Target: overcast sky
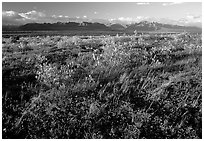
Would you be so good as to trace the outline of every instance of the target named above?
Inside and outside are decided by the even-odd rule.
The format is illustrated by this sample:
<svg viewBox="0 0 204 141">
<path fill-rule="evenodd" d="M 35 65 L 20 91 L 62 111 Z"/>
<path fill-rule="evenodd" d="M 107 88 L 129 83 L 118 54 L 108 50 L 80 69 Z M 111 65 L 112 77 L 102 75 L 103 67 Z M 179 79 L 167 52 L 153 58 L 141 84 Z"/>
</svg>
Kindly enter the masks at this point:
<svg viewBox="0 0 204 141">
<path fill-rule="evenodd" d="M 27 2 L 29 3 L 23 2 L 10 2 L 8 3 L 3 1 L 2 6 L 2 16 L 3 22 L 9 22 L 13 20 L 15 23 L 15 20 L 19 22 L 34 21 L 40 21 L 49 22 L 54 20 L 60 20 L 64 21 L 68 18 L 103 19 L 113 20 L 115 19 L 123 21 L 136 21 L 141 20 L 147 18 L 169 18 L 174 20 L 185 19 L 199 21 L 201 22 L 202 4 L 198 2 L 186 2 L 188 3 L 180 2 L 174 2 L 169 3 L 159 2 L 142 3 L 136 2 L 88 2 L 75 2 L 77 3 L 69 2 Z"/>
</svg>

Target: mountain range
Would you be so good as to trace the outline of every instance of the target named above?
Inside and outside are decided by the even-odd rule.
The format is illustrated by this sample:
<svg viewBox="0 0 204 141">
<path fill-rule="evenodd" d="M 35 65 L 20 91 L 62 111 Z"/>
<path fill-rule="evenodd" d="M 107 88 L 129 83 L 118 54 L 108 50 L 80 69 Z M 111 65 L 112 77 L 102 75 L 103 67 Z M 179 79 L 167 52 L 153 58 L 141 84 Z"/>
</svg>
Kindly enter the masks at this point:
<svg viewBox="0 0 204 141">
<path fill-rule="evenodd" d="M 141 22 L 135 23 L 126 24 L 118 23 L 112 23 L 114 24 L 106 23 L 107 24 L 96 22 L 67 22 L 47 23 L 28 23 L 24 25 L 15 26 L 13 25 L 3 25 L 2 27 L 2 31 L 44 31 L 63 30 L 76 30 L 81 31 L 79 30 L 88 31 L 115 31 L 134 32 L 135 30 L 139 32 L 181 32 L 185 31 L 190 32 L 202 32 L 202 29 L 198 27 L 194 26 L 185 26 L 170 24 L 156 22 L 142 21 Z"/>
</svg>

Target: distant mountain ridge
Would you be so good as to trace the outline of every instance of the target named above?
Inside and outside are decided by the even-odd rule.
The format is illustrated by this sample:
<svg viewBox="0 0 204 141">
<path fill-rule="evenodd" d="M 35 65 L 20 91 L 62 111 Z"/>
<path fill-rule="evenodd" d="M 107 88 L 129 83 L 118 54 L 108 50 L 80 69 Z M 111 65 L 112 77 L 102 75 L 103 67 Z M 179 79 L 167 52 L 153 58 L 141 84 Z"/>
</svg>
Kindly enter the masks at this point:
<svg viewBox="0 0 204 141">
<path fill-rule="evenodd" d="M 38 30 L 105 30 L 105 31 L 110 29 L 105 25 L 100 23 L 99 23 L 81 22 L 83 23 L 72 22 L 66 23 L 59 22 L 55 23 L 52 24 L 50 23 L 46 23 L 40 24 L 42 23 L 29 23 L 19 27 L 19 30 L 24 30 L 22 31 L 27 30 L 25 31 L 31 30 L 29 31 Z"/>
<path fill-rule="evenodd" d="M 141 21 L 141 22 L 129 25 L 126 29 L 128 31 L 136 31 L 134 30 L 141 31 L 172 31 L 177 32 L 175 31 L 182 32 L 180 31 L 196 32 L 201 32 L 202 30 L 201 28 L 192 26 L 184 26 L 176 25 L 168 24 L 164 24 L 156 22 Z"/>
<path fill-rule="evenodd" d="M 187 31 L 188 32 L 202 32 L 202 29 L 198 27 L 190 26 L 184 26 L 168 24 L 159 23 L 157 22 L 142 21 L 140 22 L 127 25 L 117 24 L 112 24 L 108 25 L 96 22 L 92 23 L 93 22 L 79 22 L 81 23 L 75 22 L 69 22 L 63 23 L 65 22 L 49 23 L 29 23 L 24 25 L 18 26 L 20 27 L 13 26 L 13 29 L 12 26 L 2 26 L 2 31 L 10 31 L 14 30 L 23 31 L 43 31 L 62 30 L 76 30 L 80 31 L 81 30 L 93 31 L 97 30 L 95 31 L 123 31 L 134 32 L 135 30 L 139 32 L 155 32 L 159 31 L 172 32 L 172 31 L 177 32 Z"/>
</svg>

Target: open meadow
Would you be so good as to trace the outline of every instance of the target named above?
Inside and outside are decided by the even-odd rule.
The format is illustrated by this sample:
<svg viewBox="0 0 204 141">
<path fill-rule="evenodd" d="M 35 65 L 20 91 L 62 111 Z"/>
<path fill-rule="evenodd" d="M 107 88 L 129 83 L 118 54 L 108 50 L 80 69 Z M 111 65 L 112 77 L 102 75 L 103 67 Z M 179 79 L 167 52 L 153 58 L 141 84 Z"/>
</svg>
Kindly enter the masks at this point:
<svg viewBox="0 0 204 141">
<path fill-rule="evenodd" d="M 120 139 L 127 139 L 131 138 L 136 139 L 167 139 L 189 139 L 202 139 L 202 39 L 201 34 L 181 33 L 168 34 L 144 33 L 144 34 L 127 35 L 73 36 L 21 36 L 2 38 L 2 135 L 4 139 L 9 138 L 24 138 L 41 139 L 45 138 L 60 139 Z"/>
</svg>

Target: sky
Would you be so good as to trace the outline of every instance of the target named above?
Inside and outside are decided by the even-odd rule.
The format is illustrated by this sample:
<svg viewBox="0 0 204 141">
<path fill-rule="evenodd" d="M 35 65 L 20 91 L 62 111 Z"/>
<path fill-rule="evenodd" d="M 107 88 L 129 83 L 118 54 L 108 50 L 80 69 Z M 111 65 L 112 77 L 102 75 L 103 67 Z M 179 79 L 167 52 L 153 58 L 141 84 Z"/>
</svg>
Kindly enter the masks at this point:
<svg viewBox="0 0 204 141">
<path fill-rule="evenodd" d="M 8 23 L 13 23 L 13 24 L 17 23 L 40 22 L 55 22 L 59 21 L 63 22 L 68 21 L 99 21 L 103 22 L 108 21 L 114 22 L 115 21 L 127 23 L 138 22 L 142 20 L 149 20 L 149 19 L 162 21 L 163 20 L 167 22 L 183 22 L 183 24 L 194 23 L 202 23 L 202 2 L 167 2 L 169 3 L 163 2 L 2 2 L 2 18 L 3 24 Z M 95 20 L 100 19 L 102 20 Z"/>
</svg>

